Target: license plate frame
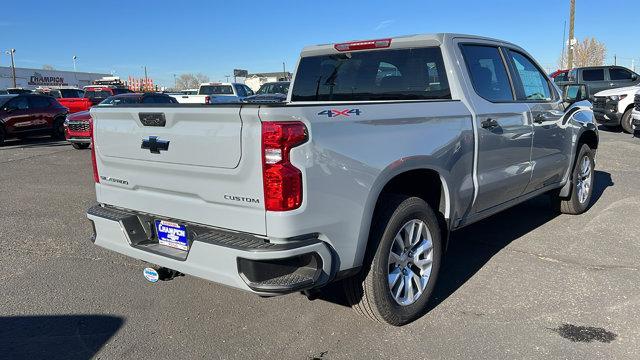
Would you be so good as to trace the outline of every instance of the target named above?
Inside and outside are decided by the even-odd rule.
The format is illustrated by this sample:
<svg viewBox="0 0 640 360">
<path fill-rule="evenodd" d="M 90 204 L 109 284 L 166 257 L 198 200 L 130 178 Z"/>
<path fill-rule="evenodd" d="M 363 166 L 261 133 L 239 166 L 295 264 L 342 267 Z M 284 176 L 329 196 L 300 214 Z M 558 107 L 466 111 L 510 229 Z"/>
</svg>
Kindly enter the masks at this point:
<svg viewBox="0 0 640 360">
<path fill-rule="evenodd" d="M 188 230 L 186 225 L 165 220 L 157 219 L 154 222 L 155 231 L 158 242 L 161 245 L 188 252 L 190 248 L 190 244 L 188 234 Z"/>
</svg>

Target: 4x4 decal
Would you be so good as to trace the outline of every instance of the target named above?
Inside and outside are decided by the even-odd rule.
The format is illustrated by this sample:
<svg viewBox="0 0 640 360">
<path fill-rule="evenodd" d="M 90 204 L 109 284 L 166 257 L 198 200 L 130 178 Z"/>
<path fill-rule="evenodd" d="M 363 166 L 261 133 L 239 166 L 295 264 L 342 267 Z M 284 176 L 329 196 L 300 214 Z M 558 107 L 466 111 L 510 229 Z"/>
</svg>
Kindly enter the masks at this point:
<svg viewBox="0 0 640 360">
<path fill-rule="evenodd" d="M 361 114 L 361 110 L 356 108 L 357 109 L 349 109 L 337 110 L 339 109 L 324 110 L 318 113 L 317 115 L 330 117 L 328 118 L 335 117 L 344 116 L 348 117 L 352 115 L 354 115 L 358 116 Z"/>
</svg>

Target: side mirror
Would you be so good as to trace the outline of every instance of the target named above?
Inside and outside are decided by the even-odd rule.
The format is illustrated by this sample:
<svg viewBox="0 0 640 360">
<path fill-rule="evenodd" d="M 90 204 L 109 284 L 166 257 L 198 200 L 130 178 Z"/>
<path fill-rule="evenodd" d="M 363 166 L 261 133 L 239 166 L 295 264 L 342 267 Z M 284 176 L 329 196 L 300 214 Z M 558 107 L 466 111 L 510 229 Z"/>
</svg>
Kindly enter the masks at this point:
<svg viewBox="0 0 640 360">
<path fill-rule="evenodd" d="M 573 104 L 573 103 L 589 99 L 587 88 L 586 84 L 573 84 L 567 85 L 563 88 L 563 101 L 567 103 Z"/>
<path fill-rule="evenodd" d="M 632 81 L 637 81 L 638 79 L 638 75 L 634 73 L 633 75 L 632 73 L 632 78 L 631 76 Z"/>
</svg>

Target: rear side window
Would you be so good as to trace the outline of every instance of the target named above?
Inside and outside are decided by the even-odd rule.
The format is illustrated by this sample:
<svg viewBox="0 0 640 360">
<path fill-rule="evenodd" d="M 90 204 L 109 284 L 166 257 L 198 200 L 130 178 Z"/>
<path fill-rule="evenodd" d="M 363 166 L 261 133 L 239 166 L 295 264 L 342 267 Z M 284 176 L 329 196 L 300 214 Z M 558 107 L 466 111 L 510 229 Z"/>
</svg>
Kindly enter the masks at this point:
<svg viewBox="0 0 640 360">
<path fill-rule="evenodd" d="M 366 51 L 328 55 L 301 58 L 292 92 L 292 101 L 359 101 L 452 99 L 440 48 L 439 47 L 409 49 Z"/>
<path fill-rule="evenodd" d="M 21 110 L 25 110 L 29 108 L 29 104 L 26 97 L 18 97 L 11 100 L 7 103 L 7 107 L 13 109 Z"/>
<path fill-rule="evenodd" d="M 62 98 L 82 98 L 84 94 L 84 92 L 80 90 L 72 89 L 60 89 L 59 91 L 61 95 Z"/>
<path fill-rule="evenodd" d="M 610 68 L 609 70 L 610 76 L 610 80 L 632 80 L 633 74 L 631 71 L 625 69 L 619 68 Z"/>
<path fill-rule="evenodd" d="M 43 96 L 31 96 L 33 97 L 29 97 L 29 107 L 33 109 L 44 109 L 48 108 L 51 104 L 48 98 Z"/>
<path fill-rule="evenodd" d="M 531 59 L 520 53 L 509 50 L 508 53 L 511 62 L 516 71 L 517 79 L 513 82 L 517 84 L 518 98 L 521 100 L 536 101 L 550 101 L 552 97 L 551 91 L 545 74 L 541 72 Z"/>
<path fill-rule="evenodd" d="M 236 88 L 236 92 L 238 96 L 242 97 L 246 97 L 247 95 L 244 88 L 240 85 L 235 85 Z"/>
<path fill-rule="evenodd" d="M 468 69 L 474 89 L 480 96 L 489 101 L 494 102 L 513 101 L 514 99 L 506 68 L 499 51 L 498 47 L 478 45 L 461 45 L 462 53 Z"/>
<path fill-rule="evenodd" d="M 604 81 L 605 77 L 604 76 L 604 69 L 587 69 L 583 70 L 582 75 L 583 81 Z"/>
</svg>

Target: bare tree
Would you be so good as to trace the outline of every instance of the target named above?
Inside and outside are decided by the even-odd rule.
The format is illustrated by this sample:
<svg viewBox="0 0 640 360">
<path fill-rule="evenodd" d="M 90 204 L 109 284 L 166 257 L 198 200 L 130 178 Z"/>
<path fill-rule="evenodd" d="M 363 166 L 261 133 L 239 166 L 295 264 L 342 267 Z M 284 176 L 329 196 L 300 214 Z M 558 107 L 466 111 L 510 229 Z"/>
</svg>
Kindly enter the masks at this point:
<svg viewBox="0 0 640 360">
<path fill-rule="evenodd" d="M 198 88 L 201 83 L 209 82 L 209 77 L 201 73 L 194 74 L 190 73 L 182 74 L 176 78 L 176 86 L 178 90 L 191 89 Z"/>
<path fill-rule="evenodd" d="M 42 66 L 42 69 L 45 70 L 55 70 L 53 66 L 48 64 L 46 64 Z"/>
<path fill-rule="evenodd" d="M 577 43 L 574 47 L 574 67 L 597 66 L 604 65 L 607 51 L 605 44 L 594 38 L 584 38 L 582 41 Z"/>
</svg>

